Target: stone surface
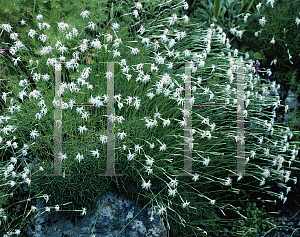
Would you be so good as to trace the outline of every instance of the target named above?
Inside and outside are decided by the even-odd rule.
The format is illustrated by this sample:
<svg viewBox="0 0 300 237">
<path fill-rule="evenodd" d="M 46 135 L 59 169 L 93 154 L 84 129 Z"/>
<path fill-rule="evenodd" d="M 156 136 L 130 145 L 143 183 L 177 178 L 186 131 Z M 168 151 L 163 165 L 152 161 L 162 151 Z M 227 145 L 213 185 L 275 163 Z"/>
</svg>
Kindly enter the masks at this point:
<svg viewBox="0 0 300 237">
<path fill-rule="evenodd" d="M 288 105 L 289 110 L 291 109 L 300 108 L 300 104 L 297 98 L 298 98 L 299 95 L 291 91 L 293 90 L 289 89 L 288 94 L 288 95 L 285 100 L 285 105 Z M 289 111 L 287 112 L 289 113 L 285 114 L 284 119 L 285 123 L 288 123 L 289 119 L 290 121 L 293 113 L 291 112 L 293 111 Z M 295 124 L 299 126 L 300 122 L 300 121 L 299 121 Z"/>
<path fill-rule="evenodd" d="M 36 219 L 33 225 L 30 226 L 27 232 L 27 236 L 34 237 L 98 237 L 141 237 L 145 236 L 162 237 L 167 236 L 167 231 L 159 214 L 153 211 L 153 220 L 150 222 L 151 212 L 151 207 L 146 208 L 141 211 L 142 207 L 136 206 L 136 204 L 129 200 L 125 199 L 121 196 L 109 191 L 98 202 L 98 208 L 96 214 L 88 213 L 75 224 L 70 221 L 54 210 L 50 213 L 39 215 Z M 43 200 L 37 199 L 36 205 L 37 209 L 41 208 L 37 214 L 40 214 L 45 211 L 45 201 Z"/>
</svg>

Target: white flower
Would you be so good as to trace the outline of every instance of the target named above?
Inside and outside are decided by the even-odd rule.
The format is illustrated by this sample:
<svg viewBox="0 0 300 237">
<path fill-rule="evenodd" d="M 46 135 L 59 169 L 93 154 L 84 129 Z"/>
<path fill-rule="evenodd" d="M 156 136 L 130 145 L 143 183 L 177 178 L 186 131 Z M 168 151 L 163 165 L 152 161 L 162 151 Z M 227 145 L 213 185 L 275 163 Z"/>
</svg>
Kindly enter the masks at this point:
<svg viewBox="0 0 300 237">
<path fill-rule="evenodd" d="M 31 210 L 34 212 L 35 212 L 37 208 L 35 206 L 31 206 Z"/>
<path fill-rule="evenodd" d="M 287 113 L 288 109 L 288 105 L 286 105 L 285 108 L 285 113 Z"/>
<path fill-rule="evenodd" d="M 92 29 L 93 31 L 95 28 L 96 24 L 92 22 L 89 22 L 88 28 Z"/>
<path fill-rule="evenodd" d="M 131 154 L 127 154 L 127 159 L 130 161 L 134 159 L 135 154 L 133 153 L 134 154 L 129 153 Z M 130 151 L 129 150 L 129 152 L 130 152 Z"/>
<path fill-rule="evenodd" d="M 256 153 L 254 150 L 251 150 L 251 154 L 252 152 L 251 157 L 251 158 L 255 158 L 254 157 Z"/>
<path fill-rule="evenodd" d="M 170 119 L 168 118 L 167 120 L 163 120 L 163 127 L 167 125 L 168 127 L 170 124 Z"/>
<path fill-rule="evenodd" d="M 58 203 L 55 207 L 55 210 L 58 211 L 59 210 L 59 206 Z"/>
<path fill-rule="evenodd" d="M 237 31 L 236 28 L 230 28 L 230 33 L 233 35 L 235 35 L 236 31 Z"/>
<path fill-rule="evenodd" d="M 120 52 L 116 50 L 113 50 L 113 58 L 118 57 L 120 57 Z"/>
<path fill-rule="evenodd" d="M 31 130 L 30 137 L 36 138 L 35 137 L 39 136 L 38 131 L 37 133 L 36 129 L 32 131 Z"/>
<path fill-rule="evenodd" d="M 267 3 L 270 3 L 272 8 L 273 8 L 274 0 L 268 0 Z"/>
<path fill-rule="evenodd" d="M 39 13 L 36 17 L 37 20 L 41 20 L 43 17 L 44 16 L 40 14 Z"/>
<path fill-rule="evenodd" d="M 89 11 L 85 11 L 81 12 L 80 16 L 84 17 L 82 18 L 85 19 L 83 18 L 88 18 L 90 13 Z"/>
<path fill-rule="evenodd" d="M 10 37 L 12 40 L 17 40 L 17 39 L 19 35 L 18 33 L 12 33 L 11 32 Z"/>
<path fill-rule="evenodd" d="M 261 145 L 263 141 L 263 137 L 260 137 L 259 140 L 259 144 Z"/>
<path fill-rule="evenodd" d="M 265 183 L 265 178 L 263 177 L 261 182 L 260 182 L 259 186 L 263 186 Z"/>
<path fill-rule="evenodd" d="M 213 206 L 215 204 L 215 200 L 210 200 L 210 202 Z"/>
<path fill-rule="evenodd" d="M 288 182 L 290 178 L 289 177 L 291 173 L 291 171 L 286 171 L 286 175 L 282 177 L 286 178 L 285 179 L 285 183 L 287 183 Z"/>
<path fill-rule="evenodd" d="M 137 152 L 138 151 L 140 155 L 140 150 L 142 147 L 143 146 L 135 145 L 135 152 Z"/>
<path fill-rule="evenodd" d="M 300 23 L 300 19 L 298 17 L 295 19 L 295 22 L 298 26 Z"/>
<path fill-rule="evenodd" d="M 161 214 L 165 212 L 166 211 L 166 207 L 163 207 L 163 206 L 159 209 L 158 214 Z"/>
<path fill-rule="evenodd" d="M 171 180 L 170 182 L 170 186 L 174 188 L 178 185 L 178 182 L 176 178 L 175 180 Z"/>
<path fill-rule="evenodd" d="M 244 30 L 239 30 L 241 31 L 236 31 L 236 36 L 240 37 L 240 40 L 243 34 Z"/>
<path fill-rule="evenodd" d="M 198 174 L 194 174 L 193 176 L 192 174 L 193 178 L 191 178 L 195 181 L 197 181 L 199 179 L 199 175 Z"/>
<path fill-rule="evenodd" d="M 294 184 L 298 183 L 297 182 L 297 177 L 293 177 Z"/>
<path fill-rule="evenodd" d="M 33 79 L 34 81 L 38 82 L 41 76 L 41 74 L 35 73 L 34 72 Z"/>
<path fill-rule="evenodd" d="M 58 24 L 57 22 L 59 30 L 62 31 L 66 30 L 69 26 L 68 24 L 63 22 L 59 22 Z"/>
<path fill-rule="evenodd" d="M 43 80 L 45 81 L 49 81 L 50 77 L 50 75 L 49 74 L 46 74 L 42 75 Z"/>
<path fill-rule="evenodd" d="M 246 23 L 247 19 L 247 18 L 252 14 L 248 13 L 244 16 L 244 23 Z"/>
<path fill-rule="evenodd" d="M 11 32 L 11 31 L 13 27 L 10 26 L 10 24 L 2 24 L 3 29 L 7 32 Z"/>
<path fill-rule="evenodd" d="M 14 61 L 14 65 L 15 67 L 18 63 L 16 62 L 21 61 L 20 58 L 20 57 L 16 58 L 12 58 L 12 61 Z"/>
<path fill-rule="evenodd" d="M 239 173 L 238 176 L 237 181 L 240 181 L 243 177 L 241 173 Z"/>
<path fill-rule="evenodd" d="M 160 150 L 164 150 L 162 151 L 166 150 L 166 144 L 162 144 L 162 147 L 161 145 Z"/>
<path fill-rule="evenodd" d="M 284 199 L 284 194 L 285 193 L 281 192 L 280 193 L 279 199 L 282 200 Z"/>
<path fill-rule="evenodd" d="M 20 20 L 21 25 L 25 25 L 26 22 L 22 19 L 21 22 Z"/>
<path fill-rule="evenodd" d="M 185 2 L 183 2 L 184 10 L 187 10 L 189 6 L 187 2 L 183 1 Z"/>
<path fill-rule="evenodd" d="M 147 158 L 146 163 L 147 165 L 152 166 L 154 161 L 154 159 L 146 155 Z"/>
<path fill-rule="evenodd" d="M 229 177 L 227 177 L 225 183 L 224 184 L 225 186 L 229 186 L 231 183 L 231 178 Z"/>
<path fill-rule="evenodd" d="M 283 204 L 286 202 L 287 198 L 288 197 L 284 197 Z"/>
<path fill-rule="evenodd" d="M 88 130 L 85 125 L 83 126 L 79 126 L 78 130 L 79 130 L 81 134 L 83 131 L 87 131 Z"/>
<path fill-rule="evenodd" d="M 267 21 L 266 21 L 265 17 L 261 17 L 263 18 L 259 19 L 259 24 L 262 26 L 264 26 Z"/>
<path fill-rule="evenodd" d="M 190 204 L 191 203 L 186 201 L 185 203 L 182 203 L 183 208 L 184 208 Z"/>
<path fill-rule="evenodd" d="M 96 151 L 91 151 L 93 156 L 97 156 L 98 159 L 99 155 L 98 149 L 94 150 Z"/>
<path fill-rule="evenodd" d="M 85 112 L 83 113 L 81 118 L 83 119 L 87 119 L 89 116 L 88 112 Z"/>
<path fill-rule="evenodd" d="M 131 50 L 131 54 L 135 55 L 141 51 L 137 48 L 132 48 Z"/>
<path fill-rule="evenodd" d="M 102 144 L 106 142 L 107 142 L 107 136 L 103 135 L 100 136 L 100 142 L 101 140 Z"/>
<path fill-rule="evenodd" d="M 14 186 L 16 182 L 12 180 L 12 181 L 9 182 L 9 183 L 11 186 L 12 188 Z"/>
<path fill-rule="evenodd" d="M 209 156 L 208 158 L 204 158 L 203 162 L 202 160 L 203 164 L 203 165 L 208 166 L 210 160 Z"/>
<path fill-rule="evenodd" d="M 39 39 L 44 43 L 47 39 L 47 35 L 46 35 L 43 34 L 39 36 Z"/>
<path fill-rule="evenodd" d="M 106 78 L 110 80 L 113 76 L 113 73 L 109 71 L 110 72 L 106 72 Z"/>
<path fill-rule="evenodd" d="M 173 189 L 168 189 L 168 196 L 173 196 L 174 197 L 177 192 L 177 189 L 171 190 Z"/>
<path fill-rule="evenodd" d="M 272 39 L 270 42 L 270 43 L 275 44 L 274 35 Z"/>
<path fill-rule="evenodd" d="M 270 176 L 270 172 L 269 169 L 264 169 L 264 172 L 261 174 L 266 177 L 266 178 Z"/>
<path fill-rule="evenodd" d="M 17 159 L 15 157 L 11 157 L 11 162 L 15 164 L 17 163 Z"/>
<path fill-rule="evenodd" d="M 50 46 L 47 46 L 43 47 L 40 51 L 40 53 L 42 56 L 50 53 L 52 49 L 52 47 Z"/>
<path fill-rule="evenodd" d="M 257 10 L 259 11 L 259 8 L 260 10 L 262 3 L 261 5 L 261 1 L 258 5 L 256 5 Z"/>
<path fill-rule="evenodd" d="M 151 167 L 145 167 L 146 171 L 144 171 L 148 173 L 148 175 L 153 173 L 153 171 Z"/>
<path fill-rule="evenodd" d="M 112 29 L 116 30 L 120 28 L 120 25 L 116 22 L 112 24 Z M 122 40 L 120 39 L 119 39 L 120 41 Z"/>
<path fill-rule="evenodd" d="M 48 29 L 52 27 L 50 25 L 46 23 L 42 23 L 43 30 L 45 28 L 47 28 Z M 39 22 L 39 24 L 40 24 L 40 23 Z"/>
<path fill-rule="evenodd" d="M 32 29 L 30 29 L 28 35 L 29 37 L 33 38 L 36 33 L 36 31 Z"/>
<path fill-rule="evenodd" d="M 147 182 L 143 181 L 142 186 L 142 188 L 149 189 L 151 185 L 151 181 L 150 180 L 146 183 Z"/>
<path fill-rule="evenodd" d="M 141 10 L 143 6 L 142 5 L 139 1 L 138 3 L 136 3 L 135 7 L 140 10 L 140 8 Z"/>
<path fill-rule="evenodd" d="M 59 49 L 58 50 L 63 54 L 65 51 L 66 53 L 68 48 L 63 45 L 64 46 L 59 47 Z"/>
<path fill-rule="evenodd" d="M 78 34 L 78 30 L 75 28 L 73 28 L 72 31 L 73 36 L 75 36 L 75 38 Z"/>
<path fill-rule="evenodd" d="M 189 19 L 187 15 L 186 14 L 181 18 L 183 18 L 185 23 L 188 23 Z"/>
<path fill-rule="evenodd" d="M 86 214 L 86 208 L 83 208 L 81 215 L 82 215 L 82 216 Z"/>
<path fill-rule="evenodd" d="M 80 164 L 80 162 L 83 158 L 84 159 L 83 155 L 80 155 L 80 153 L 78 153 L 75 159 L 77 159 Z"/>
<path fill-rule="evenodd" d="M 137 10 L 134 10 L 132 14 L 133 14 L 136 19 L 139 15 Z"/>
<path fill-rule="evenodd" d="M 127 134 L 123 131 L 122 133 L 118 133 L 119 136 L 122 141 L 123 139 L 126 135 Z"/>
</svg>

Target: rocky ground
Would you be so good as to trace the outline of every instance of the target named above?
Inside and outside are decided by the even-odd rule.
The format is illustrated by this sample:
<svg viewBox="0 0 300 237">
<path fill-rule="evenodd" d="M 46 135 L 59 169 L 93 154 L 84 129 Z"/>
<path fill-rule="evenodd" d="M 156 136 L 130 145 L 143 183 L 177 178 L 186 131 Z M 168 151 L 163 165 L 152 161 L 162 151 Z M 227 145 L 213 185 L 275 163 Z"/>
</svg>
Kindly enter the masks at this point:
<svg viewBox="0 0 300 237">
<path fill-rule="evenodd" d="M 276 205 L 271 207 L 270 206 L 268 211 L 276 212 L 279 214 L 268 214 L 268 217 L 274 219 L 274 223 L 277 227 L 269 233 L 264 236 L 267 237 L 275 237 L 294 236 L 292 237 L 300 236 L 300 206 L 288 206 L 280 208 L 279 210 Z"/>
</svg>

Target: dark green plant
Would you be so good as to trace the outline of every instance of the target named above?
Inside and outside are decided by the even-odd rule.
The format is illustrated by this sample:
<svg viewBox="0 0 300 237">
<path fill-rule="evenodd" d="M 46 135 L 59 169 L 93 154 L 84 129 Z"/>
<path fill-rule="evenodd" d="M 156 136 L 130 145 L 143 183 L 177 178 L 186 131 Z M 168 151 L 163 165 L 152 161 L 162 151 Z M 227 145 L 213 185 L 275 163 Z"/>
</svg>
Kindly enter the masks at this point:
<svg viewBox="0 0 300 237">
<path fill-rule="evenodd" d="M 102 28 L 95 15 L 92 19 L 97 23 L 97 30 L 88 29 L 87 25 L 88 19 L 78 20 L 80 12 L 74 12 L 70 18 L 63 16 L 64 22 L 77 27 L 80 34 L 72 40 L 68 41 L 63 33 L 58 30 L 54 19 L 49 31 L 44 29 L 49 38 L 45 44 L 54 45 L 59 39 L 69 50 L 64 56 L 54 49 L 51 55 L 37 55 L 43 45 L 38 40 L 27 42 L 28 52 L 19 51 L 22 62 L 13 67 L 11 54 L 3 58 L 8 70 L 5 76 L 6 90 L 12 92 L 4 103 L 5 109 L 1 114 L 10 116 L 11 100 L 13 96 L 16 105 L 22 105 L 23 111 L 15 110 L 9 123 L 15 125 L 17 138 L 10 134 L 3 137 L 3 146 L 1 150 L 9 150 L 16 157 L 16 162 L 21 161 L 21 145 L 25 143 L 31 146 L 28 153 L 33 154 L 39 163 L 31 169 L 30 178 L 35 195 L 41 192 L 50 194 L 49 206 L 64 205 L 66 201 L 72 201 L 68 207 L 76 213 L 81 212 L 80 207 L 86 207 L 90 212 L 97 197 L 106 188 L 113 187 L 134 200 L 162 211 L 166 226 L 174 236 L 186 235 L 191 236 L 202 235 L 206 232 L 214 233 L 213 228 L 223 228 L 223 223 L 217 225 L 218 218 L 216 212 L 223 216 L 229 212 L 236 213 L 236 219 L 246 218 L 232 204 L 232 193 L 238 194 L 240 189 L 245 189 L 251 185 L 239 176 L 232 179 L 226 176 L 230 173 L 236 173 L 236 108 L 193 108 L 193 127 L 196 133 L 193 151 L 193 169 L 198 172 L 187 177 L 178 176 L 183 170 L 184 141 L 183 132 L 184 121 L 182 116 L 182 103 L 185 67 L 176 64 L 172 70 L 164 63 L 158 63 L 163 56 L 168 63 L 196 61 L 197 66 L 193 67 L 193 92 L 195 103 L 202 104 L 210 100 L 207 96 L 212 96 L 217 104 L 237 104 L 237 92 L 236 67 L 243 59 L 243 54 L 233 51 L 227 41 L 220 41 L 222 29 L 212 24 L 206 31 L 197 25 L 191 24 L 183 27 L 186 18 L 177 19 L 177 25 L 168 24 L 174 13 L 182 12 L 185 6 L 178 0 L 178 6 L 166 4 L 162 7 L 152 2 L 141 1 L 145 5 L 136 19 L 132 16 L 132 6 L 135 2 L 127 0 L 115 6 L 112 1 L 108 7 L 110 14 L 106 26 Z M 86 121 L 71 107 L 63 112 L 64 148 L 68 156 L 63 162 L 63 169 L 73 177 L 45 177 L 44 173 L 53 173 L 53 143 L 51 139 L 54 121 L 53 117 L 54 71 L 53 65 L 46 65 L 47 57 L 69 62 L 76 48 L 85 38 L 91 40 L 98 39 L 108 45 L 107 50 L 91 44 L 89 49 L 80 54 L 78 61 L 81 65 L 75 70 L 62 66 L 62 81 L 70 83 L 81 77 L 84 70 L 90 67 L 91 71 L 86 80 L 96 87 L 92 92 L 82 84 L 80 92 L 87 95 L 75 94 L 67 88 L 63 95 L 63 102 L 74 98 L 78 104 L 86 103 L 86 99 L 107 93 L 105 76 L 106 68 L 98 62 L 116 61 L 111 53 L 116 48 L 105 33 L 110 33 L 117 38 L 122 37 L 123 42 L 118 49 L 126 62 L 116 66 L 115 73 L 116 90 L 122 94 L 123 98 L 130 95 L 140 98 L 141 106 L 139 110 L 124 100 L 124 109 L 116 108 L 116 115 L 124 115 L 125 121 L 116 123 L 116 132 L 125 130 L 127 135 L 124 140 L 116 136 L 116 173 L 126 174 L 124 178 L 110 177 L 101 179 L 95 174 L 104 173 L 105 165 L 106 145 L 101 144 L 97 138 L 104 136 L 106 129 L 99 121 L 99 117 L 103 118 L 104 111 L 84 108 L 94 114 Z M 266 160 L 262 149 L 269 146 L 275 156 L 283 145 L 273 146 L 273 141 L 291 134 L 287 131 L 280 131 L 281 125 L 271 122 L 275 133 L 271 136 L 263 123 L 246 136 L 255 142 L 247 143 L 246 155 L 250 155 L 250 149 L 257 149 L 256 160 L 247 163 L 247 170 L 257 176 L 252 181 L 252 188 L 265 193 L 271 186 L 257 188 L 257 183 L 267 176 L 269 180 L 278 180 L 280 173 L 270 168 L 271 175 L 262 170 L 271 164 L 259 164 Z M 264 83 L 270 86 L 268 82 L 246 73 L 245 86 L 250 90 L 247 122 L 264 117 L 269 120 L 271 115 L 261 113 L 256 107 L 269 109 L 278 98 L 257 97 Z M 42 118 L 37 120 L 41 98 L 24 97 L 24 101 L 16 99 L 23 87 L 30 92 L 34 89 L 39 90 L 44 97 L 45 107 L 49 108 Z M 2 177 L 8 175 L 10 181 L 15 178 L 9 166 L 9 156 L 4 158 Z M 147 29 L 142 36 L 151 40 L 148 48 L 142 41 L 136 22 L 142 22 Z M 49 81 L 34 81 L 31 71 L 51 74 Z M 1 178 L 2 191 L 6 196 L 16 187 Z M 166 43 L 177 36 L 180 30 L 188 34 L 171 47 Z M 138 81 L 136 77 L 143 74 L 151 75 L 151 80 L 147 82 Z M 81 135 L 78 131 L 77 125 L 88 125 L 88 132 Z M 26 25 L 20 32 L 20 39 L 27 38 L 28 29 Z M 128 64 L 131 73 L 124 75 L 119 68 Z M 27 86 L 18 85 L 21 76 L 30 80 Z M 81 163 L 74 158 L 79 151 L 86 155 Z M 29 132 L 36 128 L 41 136 L 29 138 Z M 256 139 L 260 138 L 262 133 L 268 142 L 258 145 Z M 97 148 L 101 154 L 97 159 L 89 153 Z M 170 88 L 161 88 L 163 93 L 158 90 L 159 83 L 164 81 Z M 28 184 L 18 176 L 17 188 Z M 109 22 L 121 24 L 120 30 L 111 28 Z M 16 140 L 19 144 L 17 151 L 8 143 Z M 135 46 L 141 52 L 136 55 L 129 50 Z M 147 126 L 145 120 L 154 117 L 151 127 Z M 180 54 L 169 56 L 170 47 Z M 16 203 L 6 203 L 3 208 L 10 210 L 6 205 L 13 207 Z M 151 181 L 151 189 L 146 189 L 146 181 Z M 13 229 L 7 224 L 2 228 L 6 231 Z M 157 66 L 158 71 L 150 69 L 152 63 Z M 40 63 L 28 63 L 31 57 Z M 140 154 L 136 145 L 144 145 Z M 129 154 L 136 154 L 135 159 L 129 159 Z M 29 210 L 24 207 L 24 215 L 29 215 Z M 149 91 L 156 92 L 150 100 Z M 266 193 L 277 198 L 278 193 Z M 212 47 L 205 44 L 211 39 Z M 150 159 L 145 163 L 145 158 L 153 159 L 153 167 Z M 173 196 L 177 186 L 179 193 Z M 152 19 L 150 14 L 155 14 L 156 19 Z M 165 126 L 169 118 L 173 121 Z M 166 28 L 170 31 L 162 35 Z M 155 42 L 161 46 L 157 50 Z M 154 172 L 145 172 L 152 168 Z M 130 81 L 126 76 L 133 76 Z M 25 227 L 22 222 L 19 227 Z M 140 66 L 144 67 L 142 72 Z"/>
<path fill-rule="evenodd" d="M 248 45 L 257 52 L 263 50 L 267 61 L 263 62 L 263 65 L 270 65 L 272 61 L 274 65 L 276 63 L 278 75 L 280 77 L 286 82 L 290 83 L 296 87 L 299 94 L 300 91 L 299 76 L 298 70 L 300 61 L 300 47 L 298 43 L 300 40 L 300 0 L 291 1 L 287 0 L 283 0 L 281 1 L 275 1 L 273 7 L 268 4 L 260 9 L 261 10 L 252 16 L 249 17 L 249 20 L 245 34 L 248 38 Z M 297 72 L 295 76 L 296 80 L 292 77 L 284 78 L 284 74 L 288 73 L 288 71 L 293 72 Z M 263 17 L 265 17 L 266 21 L 265 25 L 260 26 L 258 20 Z M 273 43 L 270 42 L 274 37 Z M 299 22 L 297 24 L 297 18 Z M 277 62 L 273 61 L 273 60 L 277 60 Z"/>
<path fill-rule="evenodd" d="M 234 225 L 231 230 L 236 232 L 236 234 L 237 234 L 245 236 L 252 236 L 254 237 L 259 236 L 268 230 L 275 226 L 274 221 L 273 219 L 269 220 L 270 218 L 267 217 L 267 214 L 264 209 L 264 205 L 263 204 L 262 208 L 258 208 L 256 203 L 254 202 L 247 202 L 246 210 L 244 212 L 240 206 L 239 209 L 242 213 L 246 212 L 247 219 L 238 221 L 238 225 Z"/>
<path fill-rule="evenodd" d="M 233 36 L 230 32 L 231 29 L 237 27 L 242 32 L 245 28 L 245 22 L 243 22 L 243 17 L 248 17 L 248 15 L 256 12 L 257 10 L 254 5 L 256 1 L 250 0 L 241 1 L 227 0 L 223 1 L 219 0 L 211 1 L 213 0 L 201 0 L 197 5 L 193 13 L 193 21 L 199 22 L 203 24 L 208 27 L 213 22 L 218 25 L 221 26 L 227 37 L 231 39 L 230 41 L 233 47 L 238 49 L 242 52 L 246 52 L 246 49 L 249 48 L 246 44 L 246 39 L 243 35 L 240 37 Z M 249 58 L 254 59 L 252 55 Z"/>
</svg>

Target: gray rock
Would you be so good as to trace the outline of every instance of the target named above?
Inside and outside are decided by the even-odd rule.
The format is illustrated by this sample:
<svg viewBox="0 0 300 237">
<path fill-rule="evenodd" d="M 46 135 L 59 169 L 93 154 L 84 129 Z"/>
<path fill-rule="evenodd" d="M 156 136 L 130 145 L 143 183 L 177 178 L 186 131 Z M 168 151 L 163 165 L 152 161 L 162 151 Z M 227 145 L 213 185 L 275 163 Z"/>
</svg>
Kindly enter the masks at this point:
<svg viewBox="0 0 300 237">
<path fill-rule="evenodd" d="M 287 221 L 287 218 L 285 217 L 278 217 L 278 221 Z"/>
<path fill-rule="evenodd" d="M 167 236 L 167 231 L 159 214 L 153 211 L 153 216 L 154 220 L 150 222 L 151 212 L 151 207 L 146 208 L 141 211 L 142 208 L 138 206 L 133 202 L 113 193 L 114 192 L 108 191 L 102 198 L 98 200 L 98 207 L 95 215 L 87 212 L 86 216 L 75 224 L 68 220 L 58 212 L 52 212 L 45 215 L 41 215 L 35 220 L 34 225 L 29 226 L 27 233 L 29 237 L 59 237 L 63 236 L 74 237 L 90 237 L 94 235 L 96 237 L 141 237 L 145 236 L 162 237 Z M 37 199 L 36 205 L 37 209 L 41 208 L 37 214 L 41 214 L 45 209 L 45 203 L 41 203 L 41 200 Z"/>
<path fill-rule="evenodd" d="M 292 92 L 291 88 L 288 92 L 288 95 L 286 99 L 285 100 L 285 105 L 288 105 L 289 107 L 289 109 L 294 109 L 295 107 L 299 108 L 300 106 L 300 104 L 297 98 L 298 98 L 299 95 L 293 92 Z"/>
<path fill-rule="evenodd" d="M 297 98 L 298 98 L 299 95 L 295 93 L 290 89 L 288 92 L 288 95 L 285 100 L 285 105 L 288 105 L 288 111 L 284 116 L 284 121 L 287 125 L 289 120 L 290 121 L 292 118 L 293 111 L 292 113 L 291 109 L 294 110 L 296 108 L 300 108 L 300 104 Z M 295 121 L 295 125 L 299 126 L 300 125 L 300 121 Z"/>
</svg>

